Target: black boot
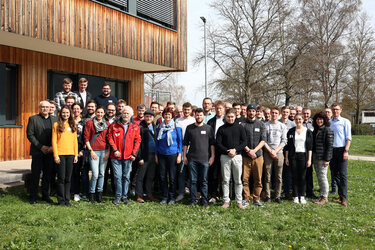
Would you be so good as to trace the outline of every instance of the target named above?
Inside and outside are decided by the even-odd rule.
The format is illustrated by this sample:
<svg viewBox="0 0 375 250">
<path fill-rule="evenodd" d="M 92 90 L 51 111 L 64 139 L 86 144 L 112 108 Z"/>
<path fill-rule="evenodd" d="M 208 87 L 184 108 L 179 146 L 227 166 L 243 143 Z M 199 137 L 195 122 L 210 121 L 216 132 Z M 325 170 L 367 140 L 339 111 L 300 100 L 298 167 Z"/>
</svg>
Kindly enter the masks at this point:
<svg viewBox="0 0 375 250">
<path fill-rule="evenodd" d="M 90 202 L 94 204 L 95 203 L 94 194 L 95 193 L 89 193 L 89 202 Z"/>
<path fill-rule="evenodd" d="M 103 192 L 98 192 L 97 195 L 97 202 L 99 203 L 103 203 L 103 198 L 102 200 Z"/>
</svg>

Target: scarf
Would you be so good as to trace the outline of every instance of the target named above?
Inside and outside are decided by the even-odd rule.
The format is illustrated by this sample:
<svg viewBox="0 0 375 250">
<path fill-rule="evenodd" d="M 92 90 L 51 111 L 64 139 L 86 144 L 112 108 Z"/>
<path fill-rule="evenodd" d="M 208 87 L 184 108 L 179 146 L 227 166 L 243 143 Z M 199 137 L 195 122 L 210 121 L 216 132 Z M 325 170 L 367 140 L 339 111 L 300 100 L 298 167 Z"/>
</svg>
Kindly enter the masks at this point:
<svg viewBox="0 0 375 250">
<path fill-rule="evenodd" d="M 171 133 L 174 129 L 175 128 L 173 118 L 169 123 L 167 126 L 163 120 L 162 124 L 160 126 L 160 130 L 158 134 L 157 140 L 161 140 L 164 132 L 167 132 L 167 140 L 168 146 L 172 145 L 173 143 L 172 135 Z"/>
<path fill-rule="evenodd" d="M 93 123 L 95 128 L 95 133 L 97 134 L 107 129 L 108 127 L 108 126 L 105 120 L 103 118 L 102 122 L 99 122 L 96 117 L 93 119 Z"/>
</svg>

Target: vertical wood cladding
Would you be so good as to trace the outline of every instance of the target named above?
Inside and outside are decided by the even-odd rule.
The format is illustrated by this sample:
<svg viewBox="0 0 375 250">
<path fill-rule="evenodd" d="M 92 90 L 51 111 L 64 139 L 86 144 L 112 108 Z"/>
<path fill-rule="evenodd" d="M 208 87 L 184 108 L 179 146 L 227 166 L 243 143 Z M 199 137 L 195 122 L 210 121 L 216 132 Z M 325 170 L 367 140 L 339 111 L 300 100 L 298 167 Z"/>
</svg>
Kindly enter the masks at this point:
<svg viewBox="0 0 375 250">
<path fill-rule="evenodd" d="M 47 70 L 51 69 L 54 70 L 92 75 L 129 81 L 128 88 L 128 103 L 135 109 L 137 104 L 143 103 L 144 94 L 143 87 L 144 76 L 143 72 L 85 61 L 26 50 L 0 45 L 0 62 L 15 64 L 19 65 L 18 75 L 19 74 L 18 82 L 19 98 L 18 115 L 18 125 L 24 126 L 21 128 L 0 128 L 0 161 L 23 159 L 29 158 L 29 143 L 26 137 L 26 128 L 29 117 L 38 113 L 38 105 L 40 101 L 46 99 L 47 95 Z"/>
<path fill-rule="evenodd" d="M 187 71 L 187 30 L 186 26 L 187 12 L 187 0 L 177 0 L 177 32 L 162 27 L 91 1 L 87 0 L 0 0 L 0 29 L 6 31 L 22 35 L 100 52 L 173 68 L 179 71 Z"/>
</svg>

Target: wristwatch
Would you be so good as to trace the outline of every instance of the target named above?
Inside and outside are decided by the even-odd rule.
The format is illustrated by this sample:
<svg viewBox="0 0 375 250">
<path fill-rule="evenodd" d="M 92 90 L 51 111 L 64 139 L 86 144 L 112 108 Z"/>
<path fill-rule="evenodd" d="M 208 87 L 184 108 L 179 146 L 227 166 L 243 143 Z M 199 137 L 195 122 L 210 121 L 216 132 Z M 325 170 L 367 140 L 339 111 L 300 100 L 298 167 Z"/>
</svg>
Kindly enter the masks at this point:
<svg viewBox="0 0 375 250">
<path fill-rule="evenodd" d="M 346 149 L 343 151 L 348 153 L 350 151 Z"/>
</svg>

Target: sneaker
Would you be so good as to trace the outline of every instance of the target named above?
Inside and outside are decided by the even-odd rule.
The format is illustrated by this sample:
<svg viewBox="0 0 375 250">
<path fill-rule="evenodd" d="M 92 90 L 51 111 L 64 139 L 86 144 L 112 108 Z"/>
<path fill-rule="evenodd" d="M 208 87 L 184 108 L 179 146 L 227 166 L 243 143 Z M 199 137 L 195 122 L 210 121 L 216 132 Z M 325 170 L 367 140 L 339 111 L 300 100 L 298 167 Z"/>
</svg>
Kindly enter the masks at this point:
<svg viewBox="0 0 375 250">
<path fill-rule="evenodd" d="M 231 205 L 230 204 L 229 202 L 224 202 L 224 205 L 223 203 L 222 208 L 226 209 L 227 208 Z"/>
<path fill-rule="evenodd" d="M 194 206 L 197 205 L 197 202 L 192 202 L 187 206 L 192 207 Z"/>
<path fill-rule="evenodd" d="M 259 201 L 255 202 L 252 204 L 259 207 L 264 207 L 264 205 Z"/>
<path fill-rule="evenodd" d="M 74 201 L 78 202 L 79 200 L 80 202 L 80 198 L 81 199 L 79 194 L 74 194 Z"/>
<path fill-rule="evenodd" d="M 28 202 L 32 205 L 37 204 L 37 201 L 34 199 L 32 199 Z"/>
<path fill-rule="evenodd" d="M 168 203 L 168 205 L 173 205 L 177 202 L 174 200 L 170 200 Z"/>
<path fill-rule="evenodd" d="M 243 200 L 242 203 L 243 206 L 246 207 L 249 205 L 249 201 Z"/>
<path fill-rule="evenodd" d="M 190 191 L 188 187 L 187 188 L 186 186 L 184 191 L 186 195 L 189 195 L 190 193 Z"/>
<path fill-rule="evenodd" d="M 304 196 L 301 196 L 300 199 L 300 203 L 302 204 L 306 204 L 307 203 Z"/>
<path fill-rule="evenodd" d="M 144 203 L 145 202 L 143 198 L 141 196 L 137 195 L 137 202 L 140 203 Z"/>
<path fill-rule="evenodd" d="M 330 192 L 330 194 L 336 194 L 336 189 L 332 189 Z"/>
<path fill-rule="evenodd" d="M 131 189 L 129 193 L 131 197 L 132 196 L 135 196 L 136 195 L 135 190 L 136 189 Z"/>
<path fill-rule="evenodd" d="M 298 204 L 299 204 L 299 198 L 297 197 L 293 197 L 293 203 Z"/>
<path fill-rule="evenodd" d="M 69 201 L 64 204 L 68 207 L 71 207 L 72 206 L 70 202 Z"/>
<path fill-rule="evenodd" d="M 209 203 L 214 204 L 216 204 L 216 199 L 214 197 L 210 199 L 209 202 Z"/>
<path fill-rule="evenodd" d="M 126 198 L 121 199 L 123 200 L 124 205 L 127 205 L 131 202 Z"/>
<path fill-rule="evenodd" d="M 184 194 L 179 194 L 176 199 L 176 203 L 177 202 L 181 201 L 184 197 Z"/>
<path fill-rule="evenodd" d="M 118 205 L 121 199 L 119 198 L 121 197 L 116 197 L 115 200 L 114 200 L 111 202 L 115 205 Z"/>
<path fill-rule="evenodd" d="M 281 202 L 283 201 L 279 198 L 276 198 L 275 201 L 276 202 L 279 204 L 283 203 Z"/>
<path fill-rule="evenodd" d="M 240 203 L 237 203 L 238 208 L 241 209 L 245 209 L 245 208 L 242 204 L 242 202 L 238 202 Z"/>
<path fill-rule="evenodd" d="M 159 203 L 162 205 L 166 205 L 167 204 L 167 200 L 163 200 Z"/>
<path fill-rule="evenodd" d="M 206 209 L 209 209 L 209 204 L 206 202 L 201 205 Z"/>
<path fill-rule="evenodd" d="M 271 199 L 268 197 L 266 197 L 265 202 L 266 203 L 271 203 Z"/>
<path fill-rule="evenodd" d="M 323 197 L 323 195 L 319 200 L 315 202 L 315 204 L 320 205 L 326 204 L 328 201 L 327 197 Z"/>
</svg>

